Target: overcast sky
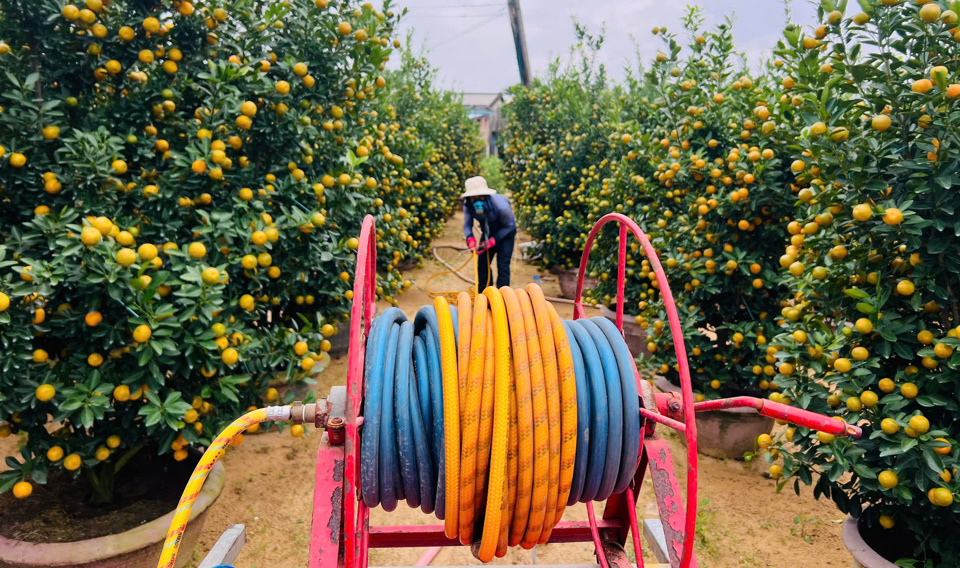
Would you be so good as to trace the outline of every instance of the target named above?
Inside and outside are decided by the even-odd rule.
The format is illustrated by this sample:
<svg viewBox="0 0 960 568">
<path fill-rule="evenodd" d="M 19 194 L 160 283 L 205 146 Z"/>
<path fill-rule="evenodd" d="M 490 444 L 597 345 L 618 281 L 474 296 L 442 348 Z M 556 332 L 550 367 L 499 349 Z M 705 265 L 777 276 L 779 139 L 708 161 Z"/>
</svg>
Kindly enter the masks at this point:
<svg viewBox="0 0 960 568">
<path fill-rule="evenodd" d="M 394 6 L 409 8 L 399 30 L 402 37 L 412 28 L 415 44 L 425 46 L 428 58 L 439 69 L 441 84 L 448 88 L 470 92 L 498 92 L 520 81 L 506 0 L 398 0 Z M 677 31 L 681 30 L 681 19 L 689 2 L 682 0 L 520 0 L 530 62 L 534 75 L 542 75 L 552 60 L 559 56 L 566 56 L 574 40 L 572 16 L 596 32 L 606 26 L 606 41 L 598 57 L 619 78 L 625 63 L 635 60 L 635 41 L 645 62 L 653 57 L 662 45 L 661 40 L 650 33 L 653 26 L 664 26 Z M 729 15 L 735 19 L 734 34 L 737 47 L 747 54 L 750 64 L 755 65 L 779 39 L 785 20 L 782 0 L 701 0 L 695 3 L 704 8 L 708 28 L 712 27 Z M 794 22 L 809 26 L 816 21 L 816 5 L 810 0 L 792 0 L 791 7 Z M 858 5 L 850 2 L 849 13 Z"/>
</svg>

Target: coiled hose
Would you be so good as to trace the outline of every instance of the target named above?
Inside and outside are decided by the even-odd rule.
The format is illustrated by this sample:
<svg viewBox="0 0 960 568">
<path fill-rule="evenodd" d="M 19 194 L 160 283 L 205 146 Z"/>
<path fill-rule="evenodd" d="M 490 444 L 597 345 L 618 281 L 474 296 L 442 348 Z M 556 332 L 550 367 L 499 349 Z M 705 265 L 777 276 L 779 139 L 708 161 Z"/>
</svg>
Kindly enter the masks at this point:
<svg viewBox="0 0 960 568">
<path fill-rule="evenodd" d="M 638 376 L 632 357 L 618 329 L 606 318 L 563 321 L 535 283 L 520 289 L 490 287 L 475 297 L 461 292 L 454 307 L 443 296 L 418 311 L 412 324 L 398 308 L 387 309 L 374 321 L 367 344 L 362 440 L 360 454 L 361 494 L 366 506 L 393 510 L 400 499 L 443 520 L 447 537 L 474 546 L 474 553 L 484 563 L 505 554 L 508 546 L 532 547 L 547 540 L 569 504 L 604 499 L 627 488 L 638 464 L 640 430 Z"/>
</svg>

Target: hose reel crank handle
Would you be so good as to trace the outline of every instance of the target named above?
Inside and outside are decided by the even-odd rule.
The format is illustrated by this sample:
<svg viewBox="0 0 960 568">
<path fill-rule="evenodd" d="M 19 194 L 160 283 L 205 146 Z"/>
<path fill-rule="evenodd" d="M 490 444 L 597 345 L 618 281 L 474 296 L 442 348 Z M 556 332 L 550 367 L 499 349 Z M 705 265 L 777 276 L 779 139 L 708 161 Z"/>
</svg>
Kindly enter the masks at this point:
<svg viewBox="0 0 960 568">
<path fill-rule="evenodd" d="M 863 431 L 856 426 L 828 416 L 769 400 L 754 397 L 743 396 L 700 402 L 694 404 L 696 412 L 740 408 L 754 408 L 762 415 L 792 423 L 796 425 L 839 436 L 861 437 Z"/>
</svg>

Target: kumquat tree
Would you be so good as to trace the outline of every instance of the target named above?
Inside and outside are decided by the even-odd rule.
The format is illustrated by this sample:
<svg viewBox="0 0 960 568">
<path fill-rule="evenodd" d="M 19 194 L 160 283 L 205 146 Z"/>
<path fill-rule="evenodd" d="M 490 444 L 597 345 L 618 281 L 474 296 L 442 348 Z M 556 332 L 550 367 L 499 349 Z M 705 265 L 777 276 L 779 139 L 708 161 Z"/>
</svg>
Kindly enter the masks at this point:
<svg viewBox="0 0 960 568">
<path fill-rule="evenodd" d="M 457 97 L 434 87 L 435 71 L 424 57 L 414 55 L 410 37 L 400 53 L 401 68 L 386 74 L 391 94 L 380 99 L 380 117 L 392 121 L 385 128 L 385 141 L 394 152 L 407 158 L 389 172 L 390 177 L 382 182 L 382 197 L 375 200 L 374 214 L 379 213 L 389 225 L 396 215 L 404 224 L 402 232 L 397 233 L 400 243 L 390 244 L 394 227 L 380 233 L 382 247 L 392 248 L 393 261 L 389 268 L 405 263 L 419 262 L 429 250 L 431 240 L 440 235 L 448 217 L 453 213 L 466 178 L 478 175 L 483 149 L 476 126 L 469 118 Z"/>
<path fill-rule="evenodd" d="M 0 475 L 0 489 L 24 497 L 53 475 L 83 475 L 90 483 L 94 502 L 110 501 L 115 478 L 134 455 L 145 450 L 187 460 L 190 445 L 208 445 L 213 434 L 246 409 L 281 399 L 273 379 L 302 380 L 323 360 L 349 308 L 357 236 L 363 215 L 373 211 L 391 236 L 382 254 L 403 257 L 421 252 L 434 234 L 410 235 L 415 218 L 382 203 L 407 190 L 409 199 L 430 198 L 429 190 L 451 196 L 479 159 L 465 160 L 464 171 L 451 172 L 436 164 L 443 143 L 453 152 L 479 144 L 464 115 L 452 102 L 402 126 L 381 115 L 391 94 L 384 63 L 400 42 L 391 38 L 398 15 L 355 2 L 144 2 L 87 0 L 81 3 L 5 0 L 0 3 L 0 93 L 0 436 L 26 432 L 21 461 L 8 459 L 9 470 Z M 396 270 L 384 271 L 378 292 L 389 299 L 408 286 Z M 412 141 L 395 143 L 418 158 L 416 167 L 405 168 L 403 156 L 392 150 L 394 131 Z M 428 125 L 434 141 L 418 139 Z M 447 119 L 457 128 L 440 132 Z"/>
<path fill-rule="evenodd" d="M 782 256 L 783 282 L 792 292 L 783 310 L 784 330 L 773 341 L 778 362 L 777 384 L 801 406 L 866 428 L 859 440 L 842 439 L 801 429 L 788 429 L 772 472 L 807 484 L 873 529 L 874 542 L 909 566 L 947 566 L 960 561 L 957 537 L 958 404 L 958 314 L 957 283 L 960 226 L 952 214 L 959 205 L 956 170 L 960 159 L 956 129 L 960 83 L 953 62 L 958 55 L 957 6 L 939 2 L 860 2 L 861 11 L 844 15 L 843 5 L 824 0 L 820 7 L 821 24 L 813 30 L 790 28 L 776 53 L 784 63 L 778 76 L 782 97 L 798 101 L 791 167 L 799 189 L 796 212 L 788 227 L 792 240 Z"/>
<path fill-rule="evenodd" d="M 682 48 L 675 35 L 662 29 L 653 30 L 665 42 L 645 78 L 654 95 L 642 119 L 626 126 L 628 131 L 637 133 L 618 171 L 614 201 L 628 204 L 630 215 L 641 219 L 662 259 L 682 315 L 696 392 L 700 398 L 715 398 L 775 387 L 769 380 L 775 373 L 766 343 L 776 332 L 774 316 L 780 300 L 776 263 L 784 231 L 779 219 L 791 209 L 779 170 L 786 144 L 777 127 L 784 118 L 767 91 L 764 77 L 753 80 L 734 51 L 730 22 L 722 23 L 711 33 L 702 32 L 702 12 L 692 8 L 685 19 L 690 55 L 681 59 Z M 664 333 L 665 314 L 657 298 L 655 277 L 646 258 L 629 258 L 640 265 L 628 290 L 630 302 L 626 311 L 636 313 L 638 322 L 650 331 L 650 365 L 669 380 L 678 381 L 670 336 Z M 614 282 L 601 280 L 600 290 L 612 295 Z"/>
</svg>

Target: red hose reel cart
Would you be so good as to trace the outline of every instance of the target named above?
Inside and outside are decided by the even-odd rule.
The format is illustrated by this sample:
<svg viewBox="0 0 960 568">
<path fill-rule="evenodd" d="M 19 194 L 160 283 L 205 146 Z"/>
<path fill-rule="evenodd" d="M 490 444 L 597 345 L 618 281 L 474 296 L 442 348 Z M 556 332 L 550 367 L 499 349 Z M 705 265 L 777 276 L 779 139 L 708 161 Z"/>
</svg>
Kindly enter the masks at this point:
<svg viewBox="0 0 960 568">
<path fill-rule="evenodd" d="M 677 310 L 665 275 L 651 242 L 636 223 L 622 214 L 607 214 L 596 223 L 587 239 L 581 261 L 573 319 L 585 318 L 582 300 L 583 281 L 592 246 L 601 228 L 612 222 L 619 225 L 617 313 L 615 326 L 622 331 L 625 272 L 628 236 L 633 235 L 639 242 L 654 271 L 667 312 L 676 353 L 681 384 L 681 393 L 654 393 L 648 382 L 637 376 L 640 398 L 641 431 L 639 459 L 631 487 L 608 498 L 598 519 L 592 503 L 585 503 L 588 521 L 560 521 L 550 534 L 549 543 L 593 542 L 600 568 L 627 568 L 632 565 L 623 549 L 629 537 L 633 539 L 638 567 L 643 565 L 636 507 L 638 493 L 645 480 L 650 479 L 658 506 L 662 531 L 653 546 L 660 560 L 673 568 L 696 567 L 693 549 L 697 509 L 698 463 L 695 411 L 751 407 L 761 414 L 834 435 L 860 436 L 860 429 L 836 419 L 764 399 L 744 397 L 694 402 L 686 351 Z M 368 508 L 359 497 L 359 434 L 362 423 L 365 347 L 376 310 L 376 233 L 372 216 L 365 218 L 360 236 L 350 328 L 349 362 L 346 387 L 334 387 L 328 397 L 317 402 L 314 424 L 324 430 L 317 456 L 309 568 L 367 568 L 370 548 L 461 546 L 459 540 L 446 538 L 443 524 L 421 525 L 371 526 Z M 656 429 L 666 427 L 681 433 L 686 443 L 686 499 L 681 493 L 671 448 Z M 236 532 L 223 537 L 207 560 L 222 564 L 233 559 L 239 550 Z"/>
</svg>

